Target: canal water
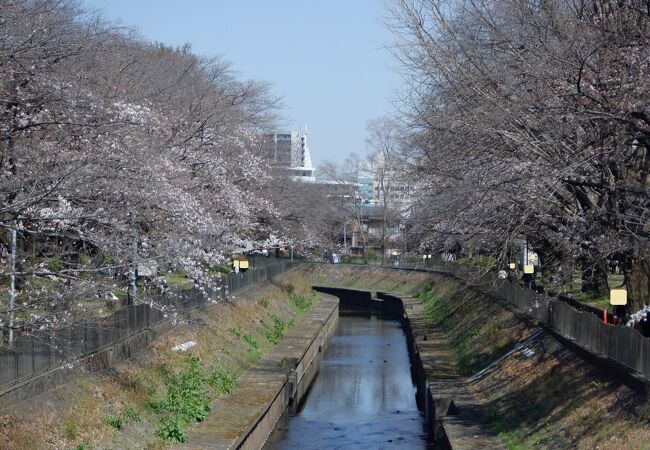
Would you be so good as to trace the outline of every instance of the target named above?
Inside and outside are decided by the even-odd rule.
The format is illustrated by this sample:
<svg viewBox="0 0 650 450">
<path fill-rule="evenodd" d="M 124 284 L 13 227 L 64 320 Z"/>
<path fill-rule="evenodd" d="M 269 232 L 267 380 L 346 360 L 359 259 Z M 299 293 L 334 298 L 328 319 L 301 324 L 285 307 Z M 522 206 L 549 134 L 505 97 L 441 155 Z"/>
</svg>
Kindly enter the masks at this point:
<svg viewBox="0 0 650 450">
<path fill-rule="evenodd" d="M 273 435 L 267 444 L 267 448 L 282 450 L 291 449 L 424 449 L 430 448 L 427 444 L 423 418 L 417 408 L 415 397 L 416 390 L 412 380 L 406 338 L 400 323 L 381 313 L 346 310 L 341 310 L 337 331 L 329 340 L 320 365 L 320 371 L 302 407 L 297 415 L 290 418 L 281 431 Z"/>
</svg>

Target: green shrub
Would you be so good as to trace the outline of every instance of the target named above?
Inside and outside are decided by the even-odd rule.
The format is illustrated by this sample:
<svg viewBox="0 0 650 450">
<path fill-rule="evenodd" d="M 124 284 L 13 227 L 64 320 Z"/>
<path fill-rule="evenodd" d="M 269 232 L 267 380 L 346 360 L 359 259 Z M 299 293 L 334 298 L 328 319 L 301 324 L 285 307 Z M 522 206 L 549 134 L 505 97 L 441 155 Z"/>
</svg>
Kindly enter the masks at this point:
<svg viewBox="0 0 650 450">
<path fill-rule="evenodd" d="M 263 298 L 259 300 L 259 303 L 262 307 L 267 308 L 269 307 L 270 303 L 268 299 L 264 298 Z"/>
<path fill-rule="evenodd" d="M 148 407 L 162 415 L 156 434 L 164 439 L 176 442 L 184 442 L 186 438 L 185 428 L 187 424 L 202 421 L 206 418 L 209 411 L 208 385 L 203 366 L 197 357 L 188 356 L 188 367 L 178 375 L 170 377 L 168 384 L 166 396 L 161 400 L 149 402 Z"/>
<path fill-rule="evenodd" d="M 88 444 L 82 443 L 81 443 L 72 450 L 90 450 L 91 448 Z"/>
<path fill-rule="evenodd" d="M 290 299 L 294 304 L 300 313 L 304 313 L 310 309 L 313 303 L 312 299 L 310 299 L 305 296 L 299 295 L 290 295 Z"/>
<path fill-rule="evenodd" d="M 185 428 L 186 424 L 178 416 L 170 418 L 162 418 L 159 425 L 156 430 L 156 435 L 165 440 L 177 443 L 184 443 L 187 439 L 187 434 Z"/>
<path fill-rule="evenodd" d="M 188 358 L 189 364 L 189 368 L 174 377 L 167 391 L 167 396 L 163 401 L 162 408 L 167 411 L 174 413 L 186 422 L 202 421 L 206 418 L 209 411 L 209 407 L 206 399 L 207 393 L 205 377 L 203 372 L 203 368 L 198 358 L 191 356 Z"/>
<path fill-rule="evenodd" d="M 78 428 L 76 424 L 72 419 L 69 419 L 65 421 L 64 426 L 64 434 L 67 439 L 73 440 L 77 438 L 78 434 Z"/>
<path fill-rule="evenodd" d="M 163 410 L 163 401 L 161 400 L 152 400 L 145 403 L 145 408 L 151 411 L 156 412 L 162 412 Z"/>
<path fill-rule="evenodd" d="M 268 342 L 274 345 L 278 344 L 284 335 L 287 330 L 293 326 L 293 321 L 285 321 L 276 315 L 272 315 L 271 318 L 273 322 L 273 326 L 271 327 L 264 325 L 262 329 L 262 335 L 266 338 Z"/>
<path fill-rule="evenodd" d="M 140 414 L 138 412 L 132 405 L 127 405 L 124 410 L 123 415 L 130 420 L 134 422 L 140 422 L 141 420 Z"/>
<path fill-rule="evenodd" d="M 123 426 L 123 422 L 121 418 L 121 417 L 113 415 L 107 415 L 106 418 L 107 423 L 118 430 L 122 430 Z"/>
<path fill-rule="evenodd" d="M 223 263 L 225 264 L 221 264 L 213 266 L 212 271 L 219 273 L 228 274 L 232 272 L 232 268 L 229 264 Z"/>
<path fill-rule="evenodd" d="M 257 341 L 253 336 L 249 334 L 244 334 L 243 337 L 244 341 L 248 343 L 250 347 L 249 351 L 254 350 L 259 350 L 259 345 Z"/>
<path fill-rule="evenodd" d="M 50 272 L 59 272 L 63 270 L 64 268 L 63 262 L 59 259 L 58 258 L 54 258 L 49 261 L 48 260 L 47 267 Z"/>
<path fill-rule="evenodd" d="M 214 367 L 207 380 L 208 384 L 222 394 L 229 394 L 233 392 L 236 387 L 236 376 L 233 370 L 232 370 L 227 366 Z"/>
</svg>

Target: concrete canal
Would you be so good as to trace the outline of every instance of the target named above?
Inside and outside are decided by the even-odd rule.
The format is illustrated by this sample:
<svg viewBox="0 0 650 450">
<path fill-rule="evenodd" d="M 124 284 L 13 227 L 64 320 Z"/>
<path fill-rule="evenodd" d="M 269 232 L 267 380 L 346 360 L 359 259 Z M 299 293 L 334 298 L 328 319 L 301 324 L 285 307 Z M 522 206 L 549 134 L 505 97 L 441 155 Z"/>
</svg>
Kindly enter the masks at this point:
<svg viewBox="0 0 650 450">
<path fill-rule="evenodd" d="M 296 415 L 278 425 L 278 430 L 270 437 L 265 449 L 424 449 L 431 448 L 427 442 L 424 420 L 416 405 L 416 389 L 413 383 L 406 337 L 400 322 L 383 313 L 351 309 L 342 307 L 336 331 L 329 341 L 320 364 L 320 371 L 304 403 Z"/>
</svg>

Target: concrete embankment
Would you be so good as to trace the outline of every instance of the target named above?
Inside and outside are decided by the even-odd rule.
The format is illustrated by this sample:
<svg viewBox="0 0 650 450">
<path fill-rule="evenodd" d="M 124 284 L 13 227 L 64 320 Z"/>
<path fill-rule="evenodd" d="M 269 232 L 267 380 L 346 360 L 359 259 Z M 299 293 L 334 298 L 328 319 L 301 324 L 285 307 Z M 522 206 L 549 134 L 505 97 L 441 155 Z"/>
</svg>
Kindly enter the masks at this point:
<svg viewBox="0 0 650 450">
<path fill-rule="evenodd" d="M 321 293 L 322 299 L 318 305 L 304 315 L 296 325 L 283 338 L 281 342 L 239 378 L 238 386 L 232 394 L 218 399 L 211 404 L 211 412 L 207 419 L 192 429 L 187 443 L 177 448 L 192 449 L 258 449 L 262 447 L 277 422 L 287 409 L 295 408 L 300 403 L 317 373 L 322 350 L 337 323 L 339 300 L 332 296 Z"/>
<path fill-rule="evenodd" d="M 415 372 L 418 383 L 418 396 L 438 448 L 447 448 L 456 450 L 473 449 L 506 449 L 489 422 L 480 399 L 470 390 L 470 381 L 457 372 L 449 342 L 441 331 L 433 327 L 426 319 L 426 314 L 422 304 L 418 299 L 406 298 L 401 300 L 404 307 L 404 319 L 407 324 L 414 355 Z"/>
<path fill-rule="evenodd" d="M 646 449 L 650 434 L 648 397 L 625 384 L 626 380 L 606 364 L 599 363 L 542 328 L 538 322 L 529 318 L 508 303 L 476 291 L 451 278 L 439 275 L 432 278 L 431 288 L 419 295 L 418 301 L 423 303 L 429 323 L 442 332 L 450 347 L 455 365 L 466 378 L 468 387 L 481 401 L 486 417 L 501 439 L 510 448 L 571 448 Z"/>
</svg>

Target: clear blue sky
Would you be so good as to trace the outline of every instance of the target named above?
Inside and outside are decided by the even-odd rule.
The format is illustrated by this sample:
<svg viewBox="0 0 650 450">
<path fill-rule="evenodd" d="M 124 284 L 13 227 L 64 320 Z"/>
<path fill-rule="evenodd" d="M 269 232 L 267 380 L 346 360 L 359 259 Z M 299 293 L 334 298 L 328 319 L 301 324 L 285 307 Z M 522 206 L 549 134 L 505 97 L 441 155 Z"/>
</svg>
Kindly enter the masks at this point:
<svg viewBox="0 0 650 450">
<path fill-rule="evenodd" d="M 286 106 L 284 127 L 298 131 L 301 125 L 309 126 L 311 154 L 315 164 L 326 159 L 342 161 L 350 152 L 365 153 L 365 138 L 367 121 L 391 111 L 390 98 L 399 86 L 399 76 L 390 68 L 395 64 L 385 46 L 390 44 L 392 37 L 382 23 L 385 13 L 383 0 L 158 0 L 85 0 L 85 6 L 102 10 L 108 19 L 119 19 L 122 24 L 136 28 L 145 38 L 173 45 L 190 42 L 195 52 L 204 55 L 221 55 L 230 62 L 241 77 L 272 82 L 274 94 L 283 97 Z"/>
</svg>

